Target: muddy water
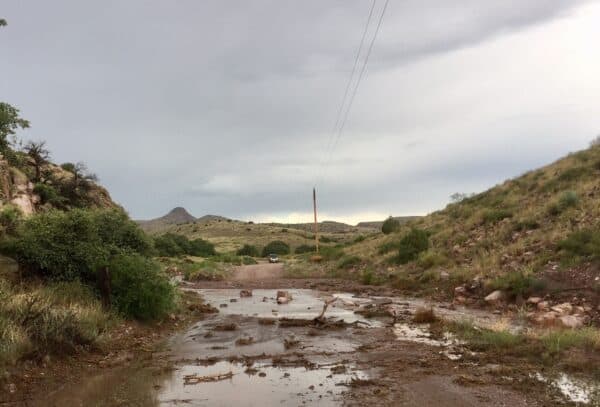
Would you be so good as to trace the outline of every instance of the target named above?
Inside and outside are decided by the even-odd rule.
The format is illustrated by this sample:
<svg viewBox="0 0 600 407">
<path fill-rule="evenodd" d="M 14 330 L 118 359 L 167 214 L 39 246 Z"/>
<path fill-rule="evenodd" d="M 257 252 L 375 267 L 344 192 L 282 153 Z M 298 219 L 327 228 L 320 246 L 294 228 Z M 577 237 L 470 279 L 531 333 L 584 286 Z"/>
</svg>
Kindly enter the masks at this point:
<svg viewBox="0 0 600 407">
<path fill-rule="evenodd" d="M 252 297 L 240 298 L 240 290 L 223 289 L 197 290 L 206 301 L 220 310 L 218 314 L 211 315 L 196 324 L 186 332 L 172 338 L 166 345 L 164 351 L 154 354 L 151 360 L 135 361 L 130 368 L 102 371 L 74 388 L 66 388 L 48 397 L 48 405 L 63 406 L 102 406 L 125 405 L 161 406 L 180 405 L 203 406 L 293 406 L 306 405 L 329 406 L 341 405 L 344 393 L 353 380 L 370 378 L 370 373 L 356 369 L 351 357 L 368 338 L 367 331 L 374 326 L 381 326 L 380 322 L 367 320 L 354 312 L 360 301 L 350 302 L 350 294 L 340 294 L 340 301 L 329 307 L 326 315 L 330 321 L 362 322 L 337 328 L 318 329 L 310 323 L 296 326 L 280 326 L 278 322 L 283 318 L 310 321 L 320 313 L 324 304 L 322 293 L 309 290 L 288 290 L 294 299 L 286 305 L 278 305 L 275 299 L 276 290 L 254 290 Z"/>
</svg>

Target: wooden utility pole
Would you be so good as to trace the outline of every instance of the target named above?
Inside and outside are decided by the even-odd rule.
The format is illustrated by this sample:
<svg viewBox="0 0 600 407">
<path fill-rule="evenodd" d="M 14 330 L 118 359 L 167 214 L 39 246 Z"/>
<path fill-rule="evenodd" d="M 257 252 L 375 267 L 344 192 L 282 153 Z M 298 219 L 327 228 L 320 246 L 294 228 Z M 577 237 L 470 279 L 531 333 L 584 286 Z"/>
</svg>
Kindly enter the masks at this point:
<svg viewBox="0 0 600 407">
<path fill-rule="evenodd" d="M 316 246 L 316 253 L 319 253 L 319 231 L 317 217 L 316 193 L 316 189 L 314 188 L 313 188 L 313 199 L 314 219 L 314 229 Z"/>
</svg>

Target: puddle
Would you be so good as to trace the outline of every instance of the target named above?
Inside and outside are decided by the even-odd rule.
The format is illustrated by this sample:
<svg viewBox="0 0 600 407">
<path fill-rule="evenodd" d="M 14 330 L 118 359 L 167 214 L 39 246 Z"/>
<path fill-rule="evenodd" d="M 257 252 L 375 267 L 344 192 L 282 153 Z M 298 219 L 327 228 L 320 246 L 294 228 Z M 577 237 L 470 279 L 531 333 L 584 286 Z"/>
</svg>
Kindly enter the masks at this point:
<svg viewBox="0 0 600 407">
<path fill-rule="evenodd" d="M 396 323 L 393 330 L 397 340 L 410 342 L 432 346 L 445 348 L 440 353 L 449 359 L 455 361 L 462 358 L 463 350 L 459 347 L 465 344 L 464 342 L 459 340 L 449 332 L 445 332 L 443 338 L 439 339 L 435 339 L 431 337 L 431 333 L 427 330 L 427 326 L 425 325 L 420 326 L 403 323 Z"/>
<path fill-rule="evenodd" d="M 240 298 L 240 289 L 195 289 L 207 302 L 219 310 L 222 315 L 232 315 L 249 316 L 261 318 L 280 318 L 311 319 L 317 317 L 322 310 L 324 303 L 324 297 L 317 291 L 306 289 L 292 289 L 286 290 L 294 297 L 288 304 L 277 304 L 275 296 L 278 290 L 260 289 L 254 289 L 251 297 Z M 333 295 L 341 299 L 328 307 L 326 316 L 344 321 L 348 323 L 359 321 L 371 324 L 374 323 L 354 313 L 354 305 L 360 303 L 358 299 L 353 298 L 351 294 L 339 293 Z"/>
<path fill-rule="evenodd" d="M 538 372 L 529 376 L 558 390 L 566 400 L 575 403 L 589 405 L 600 405 L 600 384 L 588 382 L 580 379 L 575 378 L 564 373 L 559 374 L 557 378 L 548 378 Z"/>
<path fill-rule="evenodd" d="M 255 363 L 250 371 L 244 365 L 225 362 L 219 362 L 210 366 L 183 365 L 161 387 L 158 398 L 161 405 L 187 404 L 197 406 L 270 406 L 274 405 L 285 406 L 313 405 L 324 406 L 335 406 L 341 404 L 341 396 L 353 378 L 368 379 L 362 372 L 348 369 L 346 373 L 333 374 L 330 366 L 311 370 L 301 367 L 274 367 L 265 363 Z M 199 377 L 214 377 L 221 374 L 224 380 L 186 384 L 186 377 Z"/>
</svg>

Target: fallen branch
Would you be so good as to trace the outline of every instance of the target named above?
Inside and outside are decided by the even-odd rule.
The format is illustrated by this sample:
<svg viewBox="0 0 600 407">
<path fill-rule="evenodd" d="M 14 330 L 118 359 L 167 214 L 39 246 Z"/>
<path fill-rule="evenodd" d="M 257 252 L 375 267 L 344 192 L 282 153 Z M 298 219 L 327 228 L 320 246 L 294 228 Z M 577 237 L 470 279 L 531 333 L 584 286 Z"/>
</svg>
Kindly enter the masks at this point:
<svg viewBox="0 0 600 407">
<path fill-rule="evenodd" d="M 314 320 L 319 322 L 323 322 L 324 320 L 324 316 L 326 311 L 329 306 L 330 305 L 337 301 L 338 299 L 339 298 L 335 297 L 334 298 L 327 300 L 326 299 L 322 310 L 320 314 Z"/>
<path fill-rule="evenodd" d="M 184 385 L 193 385 L 205 382 L 215 382 L 224 380 L 229 379 L 233 377 L 233 372 L 228 372 L 228 373 L 212 375 L 204 376 L 190 375 L 184 376 Z"/>
</svg>

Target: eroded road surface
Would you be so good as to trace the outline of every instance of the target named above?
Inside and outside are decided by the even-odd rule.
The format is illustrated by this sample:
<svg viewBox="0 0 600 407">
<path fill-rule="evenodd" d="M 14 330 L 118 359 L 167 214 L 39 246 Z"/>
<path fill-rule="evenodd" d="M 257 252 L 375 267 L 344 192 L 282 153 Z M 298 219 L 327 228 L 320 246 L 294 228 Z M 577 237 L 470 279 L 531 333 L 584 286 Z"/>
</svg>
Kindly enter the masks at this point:
<svg viewBox="0 0 600 407">
<path fill-rule="evenodd" d="M 117 405 L 152 406 L 338 406 L 342 405 L 429 406 L 541 406 L 555 403 L 555 395 L 535 383 L 528 373 L 505 372 L 501 365 L 479 364 L 471 360 L 466 350 L 451 338 L 432 340 L 424 328 L 407 323 L 411 314 L 423 301 L 381 297 L 315 289 L 291 288 L 281 278 L 281 265 L 240 266 L 231 281 L 186 287 L 197 292 L 219 311 L 200 321 L 185 332 L 170 339 L 163 349 L 133 362 L 128 367 L 104 371 L 85 379 L 78 386 L 70 386 L 47 396 L 43 405 L 60 406 L 113 406 Z M 482 313 L 471 315 L 485 324 L 497 323 L 498 316 Z M 436 310 L 450 318 L 461 316 L 464 310 L 452 311 L 440 305 Z M 292 300 L 282 304 L 278 303 L 279 291 L 286 291 Z M 330 303 L 323 319 L 316 320 L 326 302 Z M 392 313 L 369 311 L 384 309 Z M 396 315 L 396 325 L 391 315 Z"/>
</svg>

